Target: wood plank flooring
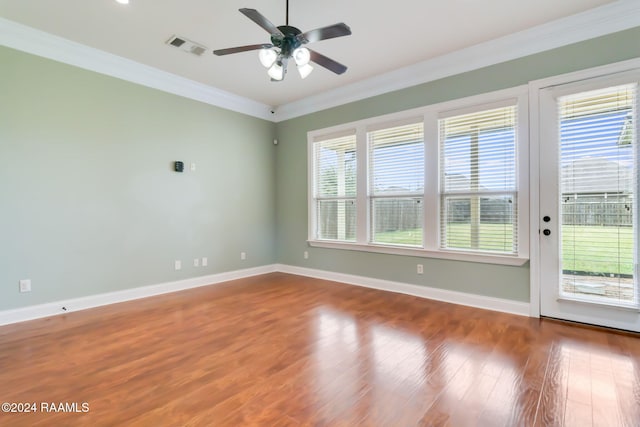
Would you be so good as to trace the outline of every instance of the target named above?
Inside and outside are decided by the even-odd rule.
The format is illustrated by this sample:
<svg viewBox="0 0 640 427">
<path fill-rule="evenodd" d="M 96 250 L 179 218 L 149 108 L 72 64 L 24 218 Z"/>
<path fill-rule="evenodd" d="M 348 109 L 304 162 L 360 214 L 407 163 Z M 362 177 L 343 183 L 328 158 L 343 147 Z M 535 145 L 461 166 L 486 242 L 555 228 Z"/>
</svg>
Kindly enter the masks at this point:
<svg viewBox="0 0 640 427">
<path fill-rule="evenodd" d="M 36 403 L 37 413 L 0 413 L 0 426 L 365 426 L 640 426 L 640 339 L 637 335 L 510 315 L 280 273 L 274 273 L 243 280 L 7 326 L 0 327 L 0 402 Z M 42 403 L 68 405 L 79 412 L 42 412 Z M 82 412 L 82 403 L 88 404 L 88 412 Z"/>
</svg>

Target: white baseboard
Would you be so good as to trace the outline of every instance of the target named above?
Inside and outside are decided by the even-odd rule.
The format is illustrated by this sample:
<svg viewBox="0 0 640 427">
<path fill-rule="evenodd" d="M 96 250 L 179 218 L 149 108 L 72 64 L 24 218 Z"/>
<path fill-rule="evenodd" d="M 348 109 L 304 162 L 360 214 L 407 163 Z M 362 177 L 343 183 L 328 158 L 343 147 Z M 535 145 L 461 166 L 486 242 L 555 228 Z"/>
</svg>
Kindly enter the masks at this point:
<svg viewBox="0 0 640 427">
<path fill-rule="evenodd" d="M 430 287 L 397 282 L 334 272 L 287 265 L 277 264 L 275 267 L 277 271 L 298 275 L 334 281 L 353 285 L 410 295 L 440 301 L 513 314 L 524 316 L 529 316 L 530 307 L 529 303 L 466 293 Z"/>
<path fill-rule="evenodd" d="M 273 264 L 264 266 L 209 275 L 95 295 L 59 301 L 4 311 L 0 311 L 0 325 L 4 325 L 88 309 L 101 306 L 144 298 L 157 295 L 180 291 L 278 271 L 286 273 L 328 280 L 375 289 L 405 294 L 435 300 L 524 316 L 529 316 L 529 303 L 465 293 L 373 278 L 280 264 Z"/>
<path fill-rule="evenodd" d="M 258 267 L 220 273 L 141 287 L 71 299 L 14 309 L 10 310 L 0 311 L 0 325 L 4 325 L 82 310 L 122 302 L 168 293 L 215 284 L 219 283 L 268 273 L 276 271 L 276 265 L 267 265 Z"/>
</svg>

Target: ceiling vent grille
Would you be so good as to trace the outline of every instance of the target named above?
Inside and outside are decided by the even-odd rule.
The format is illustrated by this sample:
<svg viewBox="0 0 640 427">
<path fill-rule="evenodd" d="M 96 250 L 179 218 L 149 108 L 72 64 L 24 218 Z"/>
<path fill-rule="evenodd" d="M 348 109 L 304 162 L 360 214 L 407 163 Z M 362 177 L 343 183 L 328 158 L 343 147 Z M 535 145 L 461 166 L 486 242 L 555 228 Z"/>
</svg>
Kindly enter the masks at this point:
<svg viewBox="0 0 640 427">
<path fill-rule="evenodd" d="M 175 47 L 185 52 L 193 54 L 197 56 L 201 56 L 209 49 L 203 45 L 189 40 L 183 37 L 174 35 L 165 43 L 171 46 Z"/>
</svg>

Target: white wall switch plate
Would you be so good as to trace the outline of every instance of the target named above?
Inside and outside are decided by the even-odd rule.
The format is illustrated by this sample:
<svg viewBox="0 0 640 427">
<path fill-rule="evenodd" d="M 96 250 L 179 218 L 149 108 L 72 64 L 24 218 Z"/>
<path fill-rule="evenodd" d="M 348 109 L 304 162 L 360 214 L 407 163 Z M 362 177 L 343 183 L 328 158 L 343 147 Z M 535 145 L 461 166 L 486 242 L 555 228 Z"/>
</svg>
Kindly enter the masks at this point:
<svg viewBox="0 0 640 427">
<path fill-rule="evenodd" d="M 193 260 L 193 266 L 195 267 L 199 267 L 200 263 L 200 262 L 199 258 L 197 258 Z"/>
<path fill-rule="evenodd" d="M 174 264 L 175 270 L 181 270 L 181 261 L 179 260 L 175 260 Z"/>
<path fill-rule="evenodd" d="M 417 274 L 423 274 L 423 265 L 421 264 L 417 264 Z"/>
<path fill-rule="evenodd" d="M 205 267 L 208 265 L 208 258 L 206 257 L 202 257 L 201 264 L 204 268 Z"/>
<path fill-rule="evenodd" d="M 240 257 L 241 260 L 246 260 L 246 254 L 245 252 L 241 252 Z"/>
</svg>

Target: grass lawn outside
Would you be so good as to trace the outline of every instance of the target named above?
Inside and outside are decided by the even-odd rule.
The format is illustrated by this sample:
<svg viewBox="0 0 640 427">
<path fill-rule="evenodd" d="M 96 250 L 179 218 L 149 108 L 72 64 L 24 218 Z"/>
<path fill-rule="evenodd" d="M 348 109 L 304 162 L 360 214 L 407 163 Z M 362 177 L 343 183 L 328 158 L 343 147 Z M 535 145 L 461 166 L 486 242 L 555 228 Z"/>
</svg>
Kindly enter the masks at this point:
<svg viewBox="0 0 640 427">
<path fill-rule="evenodd" d="M 423 234 L 422 229 L 407 229 L 403 230 L 381 232 L 375 233 L 374 238 L 374 243 L 421 246 L 422 244 L 422 238 Z"/>
<path fill-rule="evenodd" d="M 632 275 L 634 259 L 633 252 L 633 227 L 599 226 L 570 226 L 564 225 L 562 238 L 563 270 L 594 273 L 601 273 L 605 275 L 617 274 Z"/>
<path fill-rule="evenodd" d="M 599 275 L 633 275 L 633 227 L 597 226 L 585 226 L 563 225 L 562 254 L 562 266 L 564 271 L 583 272 Z M 479 235 L 479 250 L 512 252 L 512 234 L 513 228 L 511 224 L 481 224 Z M 420 246 L 422 242 L 422 230 L 414 229 L 375 233 L 375 243 L 399 244 Z M 463 249 L 471 249 L 470 224 L 458 223 L 448 224 L 447 241 L 448 247 Z"/>
</svg>

